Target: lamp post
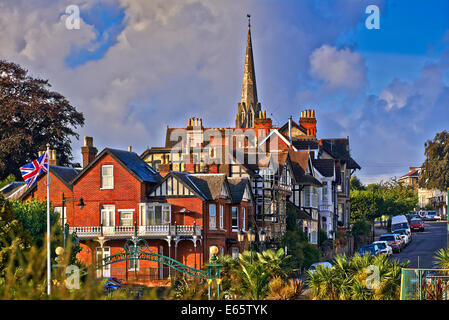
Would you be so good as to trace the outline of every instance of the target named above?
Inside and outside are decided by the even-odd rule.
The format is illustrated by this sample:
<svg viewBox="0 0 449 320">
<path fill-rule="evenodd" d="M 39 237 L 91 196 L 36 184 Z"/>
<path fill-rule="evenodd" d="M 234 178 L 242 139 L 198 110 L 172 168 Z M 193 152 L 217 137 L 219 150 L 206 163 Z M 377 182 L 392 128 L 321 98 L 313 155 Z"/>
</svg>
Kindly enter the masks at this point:
<svg viewBox="0 0 449 320">
<path fill-rule="evenodd" d="M 250 250 L 251 254 L 251 265 L 253 261 L 252 248 L 253 243 L 255 240 L 255 232 L 253 230 L 249 229 L 247 235 L 249 243 Z"/>
<path fill-rule="evenodd" d="M 81 210 L 83 209 L 85 205 L 82 197 L 72 197 L 66 198 L 63 192 L 62 194 L 62 205 L 61 218 L 61 222 L 63 233 L 63 248 L 65 248 L 66 244 L 66 236 L 64 220 L 64 215 L 65 203 L 68 202 L 73 202 L 78 200 L 78 206 Z"/>
<path fill-rule="evenodd" d="M 258 242 L 259 249 L 260 251 L 260 247 L 265 243 L 266 237 L 266 231 L 265 233 L 264 229 L 260 229 L 258 233 L 259 239 L 259 244 Z"/>
</svg>

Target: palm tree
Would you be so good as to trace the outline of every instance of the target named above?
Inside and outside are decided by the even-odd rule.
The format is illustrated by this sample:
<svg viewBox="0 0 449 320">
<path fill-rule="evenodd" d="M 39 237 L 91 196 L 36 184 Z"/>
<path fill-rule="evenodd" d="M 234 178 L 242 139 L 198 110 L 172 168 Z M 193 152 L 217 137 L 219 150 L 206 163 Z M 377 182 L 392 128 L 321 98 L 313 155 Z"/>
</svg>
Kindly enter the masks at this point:
<svg viewBox="0 0 449 320">
<path fill-rule="evenodd" d="M 449 248 L 445 249 L 439 249 L 434 257 L 434 263 L 440 266 L 440 268 L 445 269 L 449 269 Z"/>
</svg>

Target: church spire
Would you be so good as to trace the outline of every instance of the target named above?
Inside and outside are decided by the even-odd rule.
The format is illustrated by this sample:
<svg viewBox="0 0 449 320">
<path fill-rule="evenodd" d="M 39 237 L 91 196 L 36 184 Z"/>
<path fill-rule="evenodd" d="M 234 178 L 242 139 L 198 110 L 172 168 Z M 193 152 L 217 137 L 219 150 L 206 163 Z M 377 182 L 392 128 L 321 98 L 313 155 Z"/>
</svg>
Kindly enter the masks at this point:
<svg viewBox="0 0 449 320">
<path fill-rule="evenodd" d="M 256 104 L 258 102 L 257 93 L 255 71 L 254 64 L 252 43 L 251 34 L 250 16 L 248 13 L 248 31 L 246 51 L 245 60 L 243 80 L 241 102 L 245 103 L 247 107 L 252 104 Z"/>
<path fill-rule="evenodd" d="M 236 128 L 247 128 L 254 127 L 254 119 L 258 117 L 259 112 L 261 109 L 260 103 L 258 101 L 256 83 L 255 71 L 252 45 L 251 32 L 250 16 L 248 13 L 248 32 L 246 50 L 244 70 L 243 79 L 241 100 L 238 104 L 238 111 L 236 119 Z"/>
</svg>

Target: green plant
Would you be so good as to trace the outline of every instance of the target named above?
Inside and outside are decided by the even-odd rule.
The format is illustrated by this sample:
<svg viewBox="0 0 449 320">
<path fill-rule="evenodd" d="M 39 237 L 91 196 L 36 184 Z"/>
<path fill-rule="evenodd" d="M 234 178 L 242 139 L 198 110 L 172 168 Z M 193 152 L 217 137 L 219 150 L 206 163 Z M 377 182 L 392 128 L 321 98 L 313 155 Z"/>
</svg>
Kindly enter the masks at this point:
<svg viewBox="0 0 449 320">
<path fill-rule="evenodd" d="M 440 266 L 440 268 L 445 269 L 449 269 L 449 248 L 443 249 L 439 249 L 434 257 L 434 263 Z"/>
<path fill-rule="evenodd" d="M 302 294 L 304 290 L 304 283 L 297 279 L 291 279 L 286 281 L 279 277 L 275 277 L 269 282 L 268 287 L 268 291 L 267 300 L 294 300 L 298 298 Z"/>
</svg>

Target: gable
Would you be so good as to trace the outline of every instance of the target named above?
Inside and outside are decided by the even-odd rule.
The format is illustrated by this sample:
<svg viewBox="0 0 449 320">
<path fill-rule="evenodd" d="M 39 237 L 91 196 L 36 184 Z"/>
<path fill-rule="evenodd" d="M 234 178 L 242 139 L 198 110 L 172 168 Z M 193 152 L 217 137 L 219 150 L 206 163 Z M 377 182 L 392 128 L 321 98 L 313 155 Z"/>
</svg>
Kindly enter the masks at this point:
<svg viewBox="0 0 449 320">
<path fill-rule="evenodd" d="M 196 194 L 187 186 L 183 183 L 183 181 L 172 175 L 168 175 L 164 181 L 153 189 L 154 190 L 150 193 L 150 197 L 183 196 L 196 196 Z"/>
</svg>

